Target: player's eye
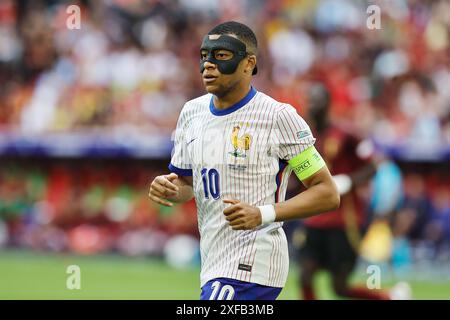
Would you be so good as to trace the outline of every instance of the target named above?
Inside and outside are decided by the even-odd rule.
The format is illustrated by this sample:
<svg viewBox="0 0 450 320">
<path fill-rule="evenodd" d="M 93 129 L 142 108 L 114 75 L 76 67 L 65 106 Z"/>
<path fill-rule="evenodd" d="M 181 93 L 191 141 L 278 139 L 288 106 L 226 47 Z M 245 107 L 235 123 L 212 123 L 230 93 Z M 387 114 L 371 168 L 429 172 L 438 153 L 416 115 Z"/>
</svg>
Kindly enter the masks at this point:
<svg viewBox="0 0 450 320">
<path fill-rule="evenodd" d="M 205 51 L 206 52 L 201 52 L 200 55 L 201 60 L 205 60 L 207 57 L 207 52 Z"/>
<path fill-rule="evenodd" d="M 233 55 L 233 53 L 228 51 L 222 50 L 215 52 L 215 58 L 218 60 L 227 60 L 232 59 Z"/>
</svg>

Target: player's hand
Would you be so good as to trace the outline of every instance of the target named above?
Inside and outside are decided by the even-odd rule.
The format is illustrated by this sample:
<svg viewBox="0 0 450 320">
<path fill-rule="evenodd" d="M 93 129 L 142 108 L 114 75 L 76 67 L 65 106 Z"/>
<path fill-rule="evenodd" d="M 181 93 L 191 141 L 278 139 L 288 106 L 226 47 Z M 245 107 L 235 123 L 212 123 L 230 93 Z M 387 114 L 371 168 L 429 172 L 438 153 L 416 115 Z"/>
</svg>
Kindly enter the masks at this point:
<svg viewBox="0 0 450 320">
<path fill-rule="evenodd" d="M 179 188 L 172 182 L 179 177 L 174 173 L 170 173 L 169 175 L 165 175 L 157 176 L 152 182 L 150 186 L 149 194 L 149 198 L 156 203 L 166 206 L 171 207 L 174 205 L 166 199 L 178 197 L 179 192 Z"/>
<path fill-rule="evenodd" d="M 226 218 L 233 230 L 248 230 L 256 228 L 260 226 L 262 222 L 261 213 L 259 208 L 250 205 L 237 200 L 229 199 L 224 199 L 223 202 L 227 203 L 232 205 L 223 210 L 223 212 Z"/>
</svg>

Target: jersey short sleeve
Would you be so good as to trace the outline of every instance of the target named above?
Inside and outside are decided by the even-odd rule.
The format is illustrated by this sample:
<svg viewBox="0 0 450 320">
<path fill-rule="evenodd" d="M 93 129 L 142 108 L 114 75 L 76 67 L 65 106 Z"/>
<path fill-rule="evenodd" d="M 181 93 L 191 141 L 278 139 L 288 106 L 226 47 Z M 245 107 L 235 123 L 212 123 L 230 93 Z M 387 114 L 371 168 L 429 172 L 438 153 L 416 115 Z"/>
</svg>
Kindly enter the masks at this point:
<svg viewBox="0 0 450 320">
<path fill-rule="evenodd" d="M 275 137 L 277 146 L 277 154 L 279 159 L 286 161 L 290 160 L 312 146 L 313 146 L 316 140 L 313 135 L 309 127 L 305 121 L 291 105 L 284 105 L 282 109 L 279 111 L 276 123 Z"/>
<path fill-rule="evenodd" d="M 177 122 L 176 129 L 172 136 L 174 143 L 174 148 L 173 146 L 171 161 L 169 165 L 169 170 L 179 175 L 186 176 L 192 176 L 192 167 L 190 158 L 187 150 L 187 146 L 189 142 L 186 140 L 187 134 L 188 123 L 186 117 L 186 113 L 183 109 Z"/>
</svg>

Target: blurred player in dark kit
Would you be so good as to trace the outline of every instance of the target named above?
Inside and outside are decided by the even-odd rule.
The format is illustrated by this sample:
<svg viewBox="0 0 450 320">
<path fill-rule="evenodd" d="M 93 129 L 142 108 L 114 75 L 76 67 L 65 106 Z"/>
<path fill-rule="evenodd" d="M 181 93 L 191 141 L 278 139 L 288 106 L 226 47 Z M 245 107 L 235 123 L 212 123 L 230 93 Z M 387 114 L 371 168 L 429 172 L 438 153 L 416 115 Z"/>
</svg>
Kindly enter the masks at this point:
<svg viewBox="0 0 450 320">
<path fill-rule="evenodd" d="M 390 293 L 379 290 L 373 290 L 363 287 L 349 285 L 350 276 L 357 262 L 359 246 L 363 233 L 363 228 L 367 223 L 367 218 L 364 214 L 365 210 L 363 204 L 356 194 L 356 188 L 368 182 L 376 172 L 376 166 L 369 152 L 364 152 L 364 142 L 353 134 L 350 129 L 332 123 L 329 118 L 330 96 L 324 85 L 317 84 L 312 87 L 309 98 L 309 122 L 314 133 L 317 137 L 317 145 L 333 175 L 341 197 L 341 206 L 337 210 L 304 220 L 305 230 L 305 237 L 300 249 L 300 259 L 301 271 L 300 284 L 303 298 L 308 300 L 317 299 L 313 286 L 313 278 L 318 270 L 324 269 L 330 272 L 333 290 L 338 296 L 346 298 L 373 299 L 391 299 Z"/>
</svg>

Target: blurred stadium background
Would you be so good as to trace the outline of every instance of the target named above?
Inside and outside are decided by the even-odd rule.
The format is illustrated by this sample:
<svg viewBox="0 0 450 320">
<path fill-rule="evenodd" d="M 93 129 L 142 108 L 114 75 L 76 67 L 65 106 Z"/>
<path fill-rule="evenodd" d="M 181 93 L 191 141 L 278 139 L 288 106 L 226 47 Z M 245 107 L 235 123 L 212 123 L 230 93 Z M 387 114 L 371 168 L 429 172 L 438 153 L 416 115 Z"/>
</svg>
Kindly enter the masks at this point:
<svg viewBox="0 0 450 320">
<path fill-rule="evenodd" d="M 216 24 L 226 20 L 242 21 L 255 29 L 260 44 L 259 71 L 253 82 L 257 89 L 293 105 L 302 116 L 308 111 L 307 94 L 314 83 L 323 82 L 331 93 L 333 120 L 350 128 L 357 135 L 371 140 L 379 153 L 389 160 L 370 185 L 359 191 L 368 203 L 368 214 L 388 222 L 371 229 L 363 244 L 362 257 L 353 281 L 366 282 L 366 265 L 375 263 L 381 267 L 383 288 L 403 279 L 412 285 L 414 299 L 450 299 L 450 57 L 449 53 L 450 5 L 449 1 L 251 0 L 172 0 L 26 1 L 1 0 L 0 5 L 0 299 L 94 298 L 151 299 L 197 299 L 200 292 L 198 286 L 199 260 L 195 206 L 193 202 L 169 208 L 155 206 L 147 198 L 148 186 L 153 177 L 166 172 L 172 146 L 171 134 L 184 101 L 204 93 L 198 71 L 198 47 L 203 34 Z M 280 299 L 299 299 L 296 246 L 301 239 L 301 221 L 284 225 L 291 243 L 292 271 Z M 66 290 L 66 267 L 73 264 L 81 267 L 81 290 Z M 72 3 L 81 7 L 81 30 L 70 30 L 66 27 L 67 7 Z M 370 30 L 366 27 L 367 7 L 372 4 L 381 7 L 381 30 Z M 318 280 L 320 298 L 335 299 L 327 284 L 327 274 L 321 274 Z M 295 177 L 290 184 L 290 195 L 298 188 Z"/>
</svg>

